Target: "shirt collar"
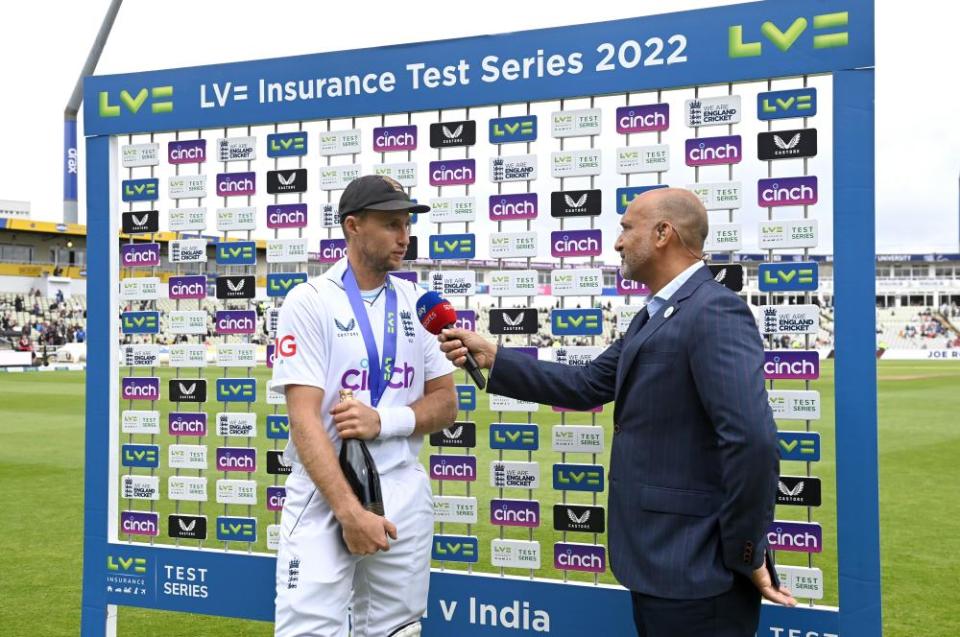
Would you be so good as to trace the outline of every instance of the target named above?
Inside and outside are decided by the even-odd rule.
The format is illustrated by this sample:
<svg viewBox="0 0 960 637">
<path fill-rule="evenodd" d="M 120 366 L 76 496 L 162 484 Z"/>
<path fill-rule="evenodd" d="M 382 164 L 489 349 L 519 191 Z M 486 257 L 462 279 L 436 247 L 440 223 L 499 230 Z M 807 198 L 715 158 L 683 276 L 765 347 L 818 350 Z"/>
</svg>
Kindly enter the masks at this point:
<svg viewBox="0 0 960 637">
<path fill-rule="evenodd" d="M 343 277 L 348 265 L 348 258 L 345 256 L 330 266 L 330 268 L 322 274 L 329 279 L 342 289 L 344 288 Z M 377 296 L 371 299 L 363 299 L 368 303 L 374 303 L 379 297 L 379 292 L 383 291 L 384 287 L 382 284 L 378 289 Z"/>
<path fill-rule="evenodd" d="M 704 263 L 698 260 L 679 274 L 659 291 L 654 295 L 647 296 L 647 304 L 648 314 L 651 318 L 657 313 L 662 306 L 666 304 L 669 300 L 701 267 L 705 267 Z"/>
<path fill-rule="evenodd" d="M 327 271 L 322 274 L 342 288 L 342 279 L 347 267 L 347 257 L 345 256 L 329 267 Z"/>
</svg>

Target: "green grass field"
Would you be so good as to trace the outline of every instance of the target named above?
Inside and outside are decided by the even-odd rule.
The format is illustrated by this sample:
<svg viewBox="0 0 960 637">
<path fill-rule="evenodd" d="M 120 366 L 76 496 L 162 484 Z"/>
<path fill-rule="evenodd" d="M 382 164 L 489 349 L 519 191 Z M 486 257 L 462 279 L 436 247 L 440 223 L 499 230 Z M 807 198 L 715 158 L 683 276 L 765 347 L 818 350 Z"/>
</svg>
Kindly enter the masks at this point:
<svg viewBox="0 0 960 637">
<path fill-rule="evenodd" d="M 79 630 L 82 551 L 83 431 L 84 377 L 82 372 L 0 374 L 0 511 L 5 512 L 0 521 L 0 633 L 4 635 L 71 635 Z M 948 362 L 885 362 L 880 363 L 880 440 L 881 534 L 885 634 L 891 636 L 954 636 L 960 634 L 959 602 L 953 584 L 960 565 L 960 525 L 952 495 L 956 458 L 960 450 L 960 431 L 955 428 L 960 399 L 960 365 Z M 813 516 L 824 528 L 824 550 L 812 563 L 824 571 L 826 596 L 822 603 L 837 604 L 833 383 L 833 365 L 828 360 L 815 387 L 823 394 L 823 418 L 812 427 L 823 435 L 823 461 L 812 465 L 812 474 L 823 478 L 823 505 Z M 263 623 L 122 608 L 119 617 L 119 635 L 270 635 L 272 627 Z M 542 407 L 532 420 L 541 426 L 541 488 L 534 494 L 541 498 L 542 523 L 533 536 L 541 542 L 544 566 L 536 575 L 540 577 L 563 577 L 551 568 L 551 544 L 563 536 L 552 530 L 551 507 L 557 495 L 550 488 L 549 465 L 561 458 L 548 450 L 550 426 L 560 422 L 560 415 Z M 490 499 L 498 493 L 489 487 L 488 466 L 497 453 L 486 449 L 488 423 L 496 421 L 481 396 L 477 414 L 480 476 L 470 487 L 480 504 L 480 523 L 471 531 L 480 537 L 481 561 L 476 570 L 496 571 L 488 565 L 489 542 L 500 530 L 487 524 Z M 253 549 L 265 551 L 265 527 L 275 519 L 263 506 L 262 501 L 252 512 L 260 518 L 260 539 Z M 783 519 L 805 519 L 806 509 L 779 507 L 777 517 Z M 265 466 L 264 451 L 275 446 L 264 437 L 262 416 L 258 441 L 260 467 Z M 779 553 L 779 562 L 807 565 L 806 555 Z M 528 540 L 528 530 L 506 527 L 504 537 Z M 806 470 L 800 463 L 784 463 L 782 473 L 798 475 Z M 444 495 L 464 495 L 465 485 L 445 483 Z M 565 417 L 568 424 L 589 424 L 590 416 L 576 414 Z M 610 439 L 610 410 L 596 417 Z M 569 502 L 591 503 L 589 494 L 570 494 Z M 569 454 L 567 462 L 589 462 L 589 455 Z M 465 525 L 446 525 L 446 533 L 465 533 Z M 526 414 L 505 414 L 504 421 L 526 421 Z M 505 459 L 525 460 L 525 452 L 505 452 Z M 257 469 L 261 485 L 272 484 L 274 478 Z M 527 491 L 507 490 L 504 497 L 526 498 Z M 568 534 L 569 541 L 591 541 L 588 534 Z M 247 507 L 230 506 L 230 515 L 247 515 Z M 261 416 L 274 411 L 262 402 L 256 406 Z M 164 498 L 158 509 L 163 515 L 173 510 Z M 802 428 L 804 423 L 784 422 L 781 429 Z M 223 506 L 204 506 L 209 516 L 221 511 Z M 162 434 L 156 441 L 164 447 L 173 440 Z M 223 439 L 210 436 L 209 447 L 219 446 Z M 211 501 L 215 472 L 209 471 Z M 168 470 L 160 469 L 162 491 Z M 423 458 L 437 449 L 425 445 Z M 147 442 L 149 437 L 137 436 L 135 442 Z M 231 443 L 241 446 L 245 440 L 234 438 Z M 790 388 L 790 383 L 778 383 L 778 388 Z M 196 504 L 183 509 L 193 513 Z M 219 409 L 208 403 L 210 413 Z M 601 581 L 614 582 L 608 574 Z"/>
</svg>

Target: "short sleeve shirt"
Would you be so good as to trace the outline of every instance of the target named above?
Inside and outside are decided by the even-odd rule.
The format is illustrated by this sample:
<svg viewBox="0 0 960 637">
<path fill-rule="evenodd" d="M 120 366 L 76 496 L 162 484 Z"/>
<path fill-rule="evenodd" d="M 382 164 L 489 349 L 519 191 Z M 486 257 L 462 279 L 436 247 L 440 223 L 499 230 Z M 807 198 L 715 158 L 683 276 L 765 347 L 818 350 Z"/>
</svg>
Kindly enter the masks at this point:
<svg viewBox="0 0 960 637">
<path fill-rule="evenodd" d="M 370 406 L 369 369 L 366 347 L 342 281 L 347 264 L 344 257 L 323 274 L 293 288 L 281 306 L 277 330 L 277 351 L 270 388 L 281 393 L 286 385 L 307 385 L 324 389 L 322 417 L 327 433 L 337 449 L 341 443 L 329 411 L 338 403 L 340 389 L 351 389 L 357 399 Z M 425 330 L 417 318 L 416 303 L 422 291 L 413 282 L 392 277 L 392 282 L 397 291 L 397 351 L 392 377 L 380 400 L 379 407 L 408 406 L 423 396 L 425 382 L 452 373 L 454 368 L 441 351 L 436 337 Z M 412 435 L 408 437 L 379 438 L 366 442 L 381 473 L 416 460 L 422 445 L 422 436 Z M 364 302 L 380 356 L 383 351 L 383 329 L 385 318 L 386 292 L 382 290 L 373 300 Z M 285 454 L 288 461 L 299 462 L 292 440 L 287 443 Z"/>
</svg>

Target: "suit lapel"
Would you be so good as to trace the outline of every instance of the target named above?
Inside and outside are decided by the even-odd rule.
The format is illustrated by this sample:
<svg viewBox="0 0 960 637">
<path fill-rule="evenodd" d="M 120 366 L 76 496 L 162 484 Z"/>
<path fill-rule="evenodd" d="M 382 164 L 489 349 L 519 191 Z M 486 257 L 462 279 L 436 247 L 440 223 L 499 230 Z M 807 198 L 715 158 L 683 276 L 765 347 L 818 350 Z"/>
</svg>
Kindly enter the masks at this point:
<svg viewBox="0 0 960 637">
<path fill-rule="evenodd" d="M 682 303 L 693 294 L 696 289 L 706 281 L 711 279 L 710 270 L 705 266 L 696 271 L 672 297 L 661 307 L 656 316 L 651 317 L 641 329 L 626 340 L 618 365 L 616 395 L 619 395 L 620 389 L 631 367 L 633 360 L 644 343 L 668 320 L 672 320 L 681 309 Z M 670 308 L 672 308 L 671 316 L 665 316 Z"/>
</svg>

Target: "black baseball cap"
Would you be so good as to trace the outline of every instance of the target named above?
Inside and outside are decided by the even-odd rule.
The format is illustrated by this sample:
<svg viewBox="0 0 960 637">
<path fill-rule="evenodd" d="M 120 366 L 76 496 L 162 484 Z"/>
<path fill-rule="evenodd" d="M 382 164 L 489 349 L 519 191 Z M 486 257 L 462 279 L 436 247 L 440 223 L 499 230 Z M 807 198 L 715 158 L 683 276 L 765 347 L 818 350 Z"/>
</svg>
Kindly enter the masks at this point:
<svg viewBox="0 0 960 637">
<path fill-rule="evenodd" d="M 390 211 L 407 211 L 411 213 L 425 213 L 430 211 L 430 206 L 418 204 L 411 200 L 402 185 L 391 177 L 376 175 L 366 175 L 355 179 L 348 184 L 340 198 L 339 213 L 341 219 L 349 215 L 365 210 Z"/>
</svg>

